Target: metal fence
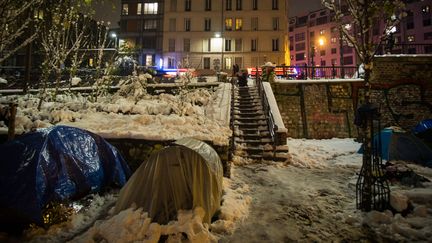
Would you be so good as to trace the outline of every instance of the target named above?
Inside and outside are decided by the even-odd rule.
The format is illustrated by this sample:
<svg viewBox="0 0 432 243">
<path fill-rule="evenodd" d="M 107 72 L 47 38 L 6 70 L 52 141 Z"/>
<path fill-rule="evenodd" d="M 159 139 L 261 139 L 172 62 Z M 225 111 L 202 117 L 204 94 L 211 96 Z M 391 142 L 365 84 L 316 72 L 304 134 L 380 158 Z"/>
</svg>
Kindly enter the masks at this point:
<svg viewBox="0 0 432 243">
<path fill-rule="evenodd" d="M 313 79 L 338 79 L 357 78 L 361 78 L 361 72 L 358 71 L 359 68 L 355 66 L 334 66 L 336 65 L 328 66 L 311 66 L 306 65 L 302 66 L 276 66 L 274 70 L 277 78 L 286 79 L 300 80 Z M 251 76 L 256 76 L 256 68 L 254 68 L 248 71 Z M 258 73 L 261 74 L 262 70 L 258 69 Z"/>
<path fill-rule="evenodd" d="M 377 55 L 392 54 L 432 54 L 432 44 L 426 44 L 406 43 L 402 43 L 398 44 L 395 44 L 390 46 L 388 45 L 381 45 L 378 50 Z"/>
</svg>

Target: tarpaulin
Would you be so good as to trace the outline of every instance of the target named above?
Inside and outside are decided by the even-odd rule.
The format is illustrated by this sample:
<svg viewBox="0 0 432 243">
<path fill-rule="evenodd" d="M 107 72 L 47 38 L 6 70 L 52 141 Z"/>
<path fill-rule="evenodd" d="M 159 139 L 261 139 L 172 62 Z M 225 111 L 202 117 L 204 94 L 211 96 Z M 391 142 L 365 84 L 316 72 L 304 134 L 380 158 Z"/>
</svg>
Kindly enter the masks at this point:
<svg viewBox="0 0 432 243">
<path fill-rule="evenodd" d="M 34 132 L 23 135 L 16 139 L 1 145 L 0 146 L 0 222 L 2 229 L 12 223 L 43 223 L 42 208 L 50 202 L 78 199 L 90 193 L 97 192 L 107 186 L 115 186 L 120 187 L 124 185 L 130 175 L 130 171 L 126 163 L 117 150 L 100 136 L 78 128 L 63 126 L 56 126 L 48 128 L 40 129 Z"/>
<path fill-rule="evenodd" d="M 127 183 L 121 190 L 115 209 L 117 213 L 134 205 L 139 208 L 143 208 L 143 211 L 148 212 L 153 222 L 164 224 L 176 219 L 178 209 L 187 210 L 202 207 L 205 211 L 204 222 L 210 223 L 212 217 L 219 208 L 221 203 L 223 170 L 219 156 L 213 148 L 207 144 L 201 141 L 189 138 L 187 138 L 176 141 L 174 145 L 166 148 L 154 154 L 138 168 Z"/>
</svg>

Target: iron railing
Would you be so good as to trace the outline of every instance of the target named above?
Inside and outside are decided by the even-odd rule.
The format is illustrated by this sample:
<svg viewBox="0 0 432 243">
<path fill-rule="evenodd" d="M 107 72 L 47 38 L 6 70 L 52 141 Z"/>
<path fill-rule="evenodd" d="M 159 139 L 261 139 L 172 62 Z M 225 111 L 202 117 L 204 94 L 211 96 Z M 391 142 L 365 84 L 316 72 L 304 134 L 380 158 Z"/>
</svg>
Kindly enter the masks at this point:
<svg viewBox="0 0 432 243">
<path fill-rule="evenodd" d="M 407 43 L 398 43 L 400 44 L 386 45 L 384 44 L 379 46 L 378 50 L 376 54 L 378 55 L 391 54 L 432 54 L 432 44 L 427 44 Z"/>
<path fill-rule="evenodd" d="M 235 118 L 234 119 L 235 111 L 234 113 L 235 89 L 235 81 L 232 77 L 231 82 L 231 97 L 230 122 L 230 128 L 232 132 L 232 135 L 230 141 L 230 150 L 229 157 L 230 155 L 229 161 L 231 161 L 233 157 L 235 149 L 235 128 L 234 124 Z"/>
<path fill-rule="evenodd" d="M 256 84 L 257 90 L 261 100 L 263 108 L 263 112 L 266 117 L 268 129 L 270 134 L 273 147 L 275 147 L 277 142 L 276 137 L 276 133 L 278 129 L 277 124 L 276 126 L 275 121 L 272 113 L 271 108 L 264 90 L 263 82 L 261 80 L 258 73 L 257 72 L 255 76 L 256 80 Z"/>
<path fill-rule="evenodd" d="M 356 78 L 360 78 L 361 76 L 357 66 L 334 66 L 336 65 L 328 66 L 310 66 L 306 64 L 303 66 L 276 66 L 274 69 L 275 74 L 277 79 L 296 79 L 300 80 L 313 79 L 333 79 Z M 262 70 L 257 68 L 252 68 L 248 71 L 251 76 L 256 76 L 257 74 L 261 74 Z"/>
</svg>

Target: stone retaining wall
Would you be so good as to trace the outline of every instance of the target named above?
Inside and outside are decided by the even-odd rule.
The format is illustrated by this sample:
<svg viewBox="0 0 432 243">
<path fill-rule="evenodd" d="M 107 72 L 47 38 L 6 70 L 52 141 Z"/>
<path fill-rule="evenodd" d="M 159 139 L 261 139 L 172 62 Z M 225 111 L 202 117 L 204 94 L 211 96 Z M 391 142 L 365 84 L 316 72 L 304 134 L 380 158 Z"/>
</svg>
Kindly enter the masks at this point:
<svg viewBox="0 0 432 243">
<path fill-rule="evenodd" d="M 273 89 L 285 126 L 288 130 L 288 137 L 299 138 L 312 138 L 319 139 L 337 137 L 341 138 L 357 136 L 357 128 L 354 124 L 354 117 L 358 104 L 362 103 L 364 91 L 364 84 L 360 82 L 339 82 L 337 83 L 294 83 L 290 84 L 272 83 Z M 380 106 L 382 115 L 382 127 L 391 126 L 399 126 L 408 130 L 423 119 L 432 118 L 432 55 L 426 56 L 392 56 L 376 57 L 371 78 L 372 91 L 371 95 L 372 101 Z"/>
</svg>

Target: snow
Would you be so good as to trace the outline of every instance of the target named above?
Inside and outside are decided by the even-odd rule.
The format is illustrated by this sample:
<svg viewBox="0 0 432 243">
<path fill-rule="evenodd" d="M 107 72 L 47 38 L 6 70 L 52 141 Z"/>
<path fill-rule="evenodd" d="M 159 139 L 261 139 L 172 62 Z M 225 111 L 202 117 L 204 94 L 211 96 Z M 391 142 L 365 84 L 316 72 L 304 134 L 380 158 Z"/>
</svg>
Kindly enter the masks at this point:
<svg viewBox="0 0 432 243">
<path fill-rule="evenodd" d="M 234 156 L 231 172 L 232 178 L 223 178 L 223 194 L 221 207 L 214 222 L 209 225 L 202 223 L 203 208 L 179 211 L 177 219 L 165 225 L 152 223 L 147 213 L 138 208 L 130 208 L 114 215 L 112 208 L 116 200 L 117 192 L 101 196 L 93 196 L 90 206 L 81 208 L 68 222 L 52 226 L 47 230 L 36 228 L 27 231 L 24 238 L 31 242 L 116 242 L 135 241 L 158 242 L 162 237 L 169 242 L 228 242 L 255 241 L 270 242 L 293 241 L 358 241 L 366 239 L 381 241 L 429 241 L 432 237 L 432 183 L 423 183 L 423 188 L 413 188 L 395 184 L 391 185 L 391 204 L 394 209 L 382 212 L 374 211 L 365 213 L 355 209 L 355 185 L 363 156 L 357 152 L 361 145 L 352 139 L 335 138 L 323 140 L 287 138 L 290 159 L 284 163 L 269 161 L 258 163 L 240 156 Z M 222 84 L 215 93 L 205 90 L 199 90 L 181 98 L 190 105 L 178 106 L 179 97 L 162 93 L 157 97 L 146 95 L 139 102 L 123 97 L 111 97 L 94 103 L 81 96 L 61 95 L 56 102 L 45 102 L 40 113 L 35 109 L 38 99 L 30 95 L 18 99 L 20 109 L 17 118 L 20 130 L 24 130 L 51 125 L 55 123 L 72 125 L 89 129 L 106 137 L 122 137 L 152 139 L 171 139 L 187 135 L 224 143 L 230 132 L 226 122 L 229 118 L 228 103 L 230 93 L 228 84 Z M 432 169 L 410 165 L 418 174 L 432 179 Z M 177 115 L 184 108 L 184 116 Z M 2 101 L 9 99 L 1 96 Z"/>
<path fill-rule="evenodd" d="M 287 132 L 287 130 L 284 125 L 279 109 L 277 105 L 277 102 L 274 96 L 270 83 L 266 82 L 263 82 L 264 91 L 265 91 L 267 99 L 271 108 L 274 120 L 278 128 L 278 132 Z"/>
<path fill-rule="evenodd" d="M 7 84 L 8 83 L 6 79 L 0 77 L 0 84 Z"/>
<path fill-rule="evenodd" d="M 361 145 L 362 144 L 356 142 L 351 139 L 345 139 L 335 138 L 326 140 L 304 139 L 295 139 L 287 138 L 287 144 L 289 148 L 289 152 L 292 156 L 291 163 L 296 166 L 308 168 L 321 168 L 335 165 L 352 166 L 359 166 L 359 161 L 361 163 L 362 155 L 357 153 Z"/>
<path fill-rule="evenodd" d="M 100 97 L 97 102 L 92 102 L 89 98 L 80 95 L 66 94 L 58 95 L 55 101 L 48 101 L 43 103 L 40 111 L 36 110 L 39 100 L 36 95 L 17 96 L 13 95 L 0 97 L 0 103 L 6 103 L 12 101 L 17 101 L 18 105 L 16 120 L 16 133 L 20 134 L 34 129 L 57 124 L 73 126 L 88 130 L 107 138 L 126 138 L 152 140 L 174 140 L 186 137 L 191 137 L 212 142 L 217 145 L 228 145 L 231 134 L 229 127 L 229 117 L 231 93 L 230 84 L 221 84 L 214 92 L 206 89 L 198 88 L 180 95 L 161 94 L 157 96 L 153 96 L 132 90 L 130 95 L 123 97 L 119 93 L 106 97 Z M 120 92 L 125 91 L 120 88 Z"/>
</svg>

